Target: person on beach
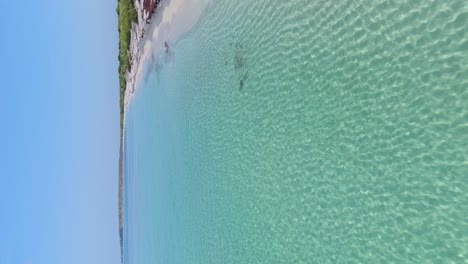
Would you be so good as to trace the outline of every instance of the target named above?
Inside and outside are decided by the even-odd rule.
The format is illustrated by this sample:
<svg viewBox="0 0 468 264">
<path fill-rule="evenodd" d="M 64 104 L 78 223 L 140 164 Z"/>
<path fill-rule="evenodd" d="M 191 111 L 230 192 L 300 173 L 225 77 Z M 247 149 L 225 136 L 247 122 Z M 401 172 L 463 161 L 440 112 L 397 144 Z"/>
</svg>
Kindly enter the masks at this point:
<svg viewBox="0 0 468 264">
<path fill-rule="evenodd" d="M 164 44 L 166 51 L 167 54 L 169 51 L 169 46 L 166 40 L 164 43 Z"/>
<path fill-rule="evenodd" d="M 173 62 L 174 58 L 174 53 L 170 51 L 169 45 L 166 40 L 164 43 L 165 51 L 165 52 L 167 56 L 166 58 L 167 58 L 166 62 Z"/>
</svg>

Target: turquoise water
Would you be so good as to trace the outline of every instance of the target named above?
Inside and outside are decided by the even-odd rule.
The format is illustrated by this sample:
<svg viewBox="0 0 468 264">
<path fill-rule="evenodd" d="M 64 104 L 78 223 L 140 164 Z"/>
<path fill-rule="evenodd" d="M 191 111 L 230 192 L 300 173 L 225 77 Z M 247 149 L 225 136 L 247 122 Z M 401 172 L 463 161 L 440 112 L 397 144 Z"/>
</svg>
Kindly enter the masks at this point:
<svg viewBox="0 0 468 264">
<path fill-rule="evenodd" d="M 468 263 L 468 5 L 466 1 L 315 1 L 218 0 L 208 6 L 195 28 L 171 46 L 176 58 L 152 68 L 127 112 L 125 161 L 126 185 L 125 263 Z"/>
</svg>

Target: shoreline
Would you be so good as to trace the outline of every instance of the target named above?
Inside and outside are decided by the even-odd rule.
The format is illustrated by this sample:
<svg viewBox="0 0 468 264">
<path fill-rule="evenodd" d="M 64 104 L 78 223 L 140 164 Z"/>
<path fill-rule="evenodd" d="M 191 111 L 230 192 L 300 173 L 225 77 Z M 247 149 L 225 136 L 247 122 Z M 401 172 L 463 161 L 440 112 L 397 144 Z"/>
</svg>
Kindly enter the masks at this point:
<svg viewBox="0 0 468 264">
<path fill-rule="evenodd" d="M 136 20 L 131 22 L 130 41 L 129 49 L 123 51 L 129 53 L 129 71 L 127 70 L 125 74 L 125 89 L 123 95 L 123 106 L 121 100 L 121 131 L 119 155 L 118 203 L 119 225 L 119 234 L 121 257 L 121 263 L 123 263 L 124 253 L 123 241 L 124 231 L 124 157 L 125 141 L 124 143 L 126 113 L 129 101 L 134 92 L 135 85 L 135 81 L 134 81 L 138 71 L 141 53 L 140 47 L 141 43 L 145 38 L 145 32 L 150 25 L 152 17 L 158 9 L 161 0 L 136 0 L 132 3 L 137 15 Z M 120 15 L 119 5 L 117 13 Z M 122 34 L 119 28 L 119 33 Z M 121 98 L 122 96 L 122 89 L 121 91 Z"/>
<path fill-rule="evenodd" d="M 175 44 L 181 36 L 195 26 L 202 12 L 210 0 L 149 0 L 158 2 L 153 14 L 144 11 L 140 2 L 146 2 L 147 0 L 135 0 L 135 8 L 138 14 L 138 24 L 134 24 L 132 28 L 130 40 L 130 72 L 127 72 L 126 77 L 127 82 L 124 99 L 124 121 L 126 112 L 131 101 L 137 90 L 144 74 L 148 63 L 153 61 L 156 56 L 164 50 L 164 44 L 166 41 L 171 45 Z"/>
<path fill-rule="evenodd" d="M 208 4 L 210 0 L 134 0 L 133 4 L 137 15 L 137 21 L 132 23 L 130 34 L 130 42 L 128 51 L 129 59 L 129 70 L 125 74 L 125 89 L 123 95 L 123 103 L 121 111 L 121 135 L 119 165 L 119 232 L 121 252 L 121 261 L 123 262 L 124 210 L 124 166 L 126 113 L 131 102 L 135 95 L 142 79 L 146 73 L 152 67 L 148 67 L 155 63 L 154 58 L 164 51 L 166 41 L 171 46 L 175 44 L 180 37 L 195 26 L 202 12 Z"/>
</svg>

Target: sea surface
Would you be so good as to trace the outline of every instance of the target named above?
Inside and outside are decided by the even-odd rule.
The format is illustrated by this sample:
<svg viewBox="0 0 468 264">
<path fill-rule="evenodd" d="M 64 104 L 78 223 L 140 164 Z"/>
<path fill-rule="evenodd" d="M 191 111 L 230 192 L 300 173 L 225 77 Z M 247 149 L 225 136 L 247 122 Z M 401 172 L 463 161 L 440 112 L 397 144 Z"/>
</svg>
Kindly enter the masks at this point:
<svg viewBox="0 0 468 264">
<path fill-rule="evenodd" d="M 416 0 L 408 1 L 214 0 L 206 8 L 195 26 L 155 60 L 127 111 L 125 142 L 125 207 L 124 262 L 129 264 L 144 263 L 468 263 L 468 1 Z"/>
</svg>

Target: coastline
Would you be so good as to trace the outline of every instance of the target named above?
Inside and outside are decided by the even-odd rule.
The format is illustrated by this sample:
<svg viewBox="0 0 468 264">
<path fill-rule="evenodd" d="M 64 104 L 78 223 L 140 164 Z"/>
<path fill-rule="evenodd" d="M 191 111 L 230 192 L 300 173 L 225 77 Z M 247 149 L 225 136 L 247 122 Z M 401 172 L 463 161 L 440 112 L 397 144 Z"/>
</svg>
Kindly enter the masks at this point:
<svg viewBox="0 0 468 264">
<path fill-rule="evenodd" d="M 121 136 L 119 160 L 119 189 L 118 193 L 119 213 L 119 232 L 121 252 L 121 260 L 123 264 L 124 208 L 124 176 L 125 130 L 126 113 L 130 104 L 136 93 L 145 73 L 151 69 L 151 65 L 155 63 L 155 58 L 165 50 L 164 45 L 166 41 L 170 45 L 175 44 L 180 37 L 195 26 L 202 12 L 208 4 L 210 0 L 134 0 L 133 5 L 137 15 L 136 21 L 132 22 L 130 37 L 129 49 L 127 50 L 129 59 L 129 67 L 125 74 L 125 88 L 123 92 L 123 104 L 121 103 Z"/>
<path fill-rule="evenodd" d="M 132 3 L 137 15 L 136 20 L 131 22 L 130 41 L 129 49 L 123 51 L 129 55 L 129 65 L 124 76 L 125 80 L 119 80 L 125 83 L 125 89 L 123 92 L 121 87 L 121 132 L 119 154 L 119 164 L 118 195 L 119 233 L 121 257 L 121 263 L 123 263 L 124 250 L 123 246 L 124 224 L 124 150 L 125 120 L 126 112 L 130 98 L 134 94 L 135 82 L 135 78 L 138 71 L 141 53 L 140 46 L 145 37 L 145 32 L 150 25 L 152 17 L 158 8 L 161 1 L 159 0 L 136 0 Z M 119 16 L 121 15 L 120 6 L 120 0 L 117 8 L 117 12 Z M 119 33 L 123 34 L 120 30 L 120 24 L 119 27 Z M 121 23 L 120 17 L 118 22 Z M 122 47 L 122 42 L 119 46 Z M 124 62 L 120 61 L 121 65 Z"/>
<path fill-rule="evenodd" d="M 139 85 L 146 70 L 147 63 L 154 62 L 154 58 L 164 50 L 164 44 L 166 41 L 171 45 L 175 44 L 181 36 L 195 26 L 202 12 L 210 0 L 151 0 L 159 3 L 154 8 L 154 13 L 149 14 L 140 2 L 146 2 L 146 0 L 135 0 L 135 8 L 138 14 L 138 24 L 134 25 L 131 32 L 130 45 L 130 70 L 126 75 L 126 87 L 124 99 L 124 121 L 126 111 Z"/>
</svg>

